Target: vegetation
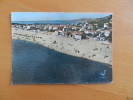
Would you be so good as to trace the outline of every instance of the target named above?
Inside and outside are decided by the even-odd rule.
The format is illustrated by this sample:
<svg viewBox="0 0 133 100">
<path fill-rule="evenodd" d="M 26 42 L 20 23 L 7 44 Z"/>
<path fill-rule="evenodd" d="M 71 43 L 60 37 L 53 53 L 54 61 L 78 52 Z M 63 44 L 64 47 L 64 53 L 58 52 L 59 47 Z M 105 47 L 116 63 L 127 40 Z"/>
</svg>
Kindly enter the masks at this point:
<svg viewBox="0 0 133 100">
<path fill-rule="evenodd" d="M 82 39 L 86 39 L 87 35 L 88 34 L 83 33 L 82 35 Z"/>
<path fill-rule="evenodd" d="M 103 28 L 104 24 L 104 23 L 108 23 L 111 21 L 112 17 L 112 15 L 105 17 L 96 19 L 92 21 L 91 20 L 91 24 L 97 24 L 98 26 L 98 28 Z M 109 26 L 112 27 L 112 24 L 110 23 Z M 94 28 L 94 30 L 95 30 L 95 29 Z"/>
</svg>

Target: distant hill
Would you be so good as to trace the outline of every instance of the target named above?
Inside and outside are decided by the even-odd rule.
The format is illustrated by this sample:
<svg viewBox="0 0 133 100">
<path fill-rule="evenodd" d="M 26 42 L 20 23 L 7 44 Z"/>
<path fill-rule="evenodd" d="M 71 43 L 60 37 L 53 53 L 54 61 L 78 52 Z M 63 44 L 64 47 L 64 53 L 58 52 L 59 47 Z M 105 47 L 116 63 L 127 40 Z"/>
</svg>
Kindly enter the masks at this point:
<svg viewBox="0 0 133 100">
<path fill-rule="evenodd" d="M 109 15 L 109 16 L 98 18 L 84 18 L 76 19 L 73 21 L 95 21 L 106 20 L 108 22 L 112 19 L 112 15 Z"/>
<path fill-rule="evenodd" d="M 96 20 L 91 21 L 92 24 L 98 24 L 98 27 L 101 28 L 104 26 L 104 23 L 109 23 L 111 24 L 108 26 L 112 27 L 112 23 L 109 22 L 111 22 L 112 18 L 112 15 L 110 15 L 105 17 L 94 19 Z"/>
<path fill-rule="evenodd" d="M 103 28 L 104 24 L 105 23 L 109 23 L 109 27 L 112 27 L 112 23 L 110 23 L 112 19 L 112 15 L 109 15 L 109 16 L 98 18 L 86 18 L 76 19 L 73 21 L 89 21 L 90 24 L 97 24 L 99 26 L 96 28 Z"/>
<path fill-rule="evenodd" d="M 96 18 L 82 18 L 78 19 L 73 20 L 75 21 L 92 21 L 98 19 Z"/>
</svg>

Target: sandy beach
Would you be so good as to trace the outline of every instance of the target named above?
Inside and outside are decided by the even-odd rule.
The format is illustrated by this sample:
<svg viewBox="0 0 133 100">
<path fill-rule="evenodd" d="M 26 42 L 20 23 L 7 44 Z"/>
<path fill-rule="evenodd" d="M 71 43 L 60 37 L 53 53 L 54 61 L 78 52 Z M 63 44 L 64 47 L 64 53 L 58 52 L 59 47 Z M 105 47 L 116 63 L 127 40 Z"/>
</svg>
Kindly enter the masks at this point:
<svg viewBox="0 0 133 100">
<path fill-rule="evenodd" d="M 72 38 L 62 37 L 64 36 L 56 36 L 51 34 L 53 33 L 39 32 L 37 33 L 33 31 L 29 31 L 18 29 L 19 30 L 15 30 L 13 27 L 12 29 L 12 39 L 15 39 L 29 41 L 40 44 L 44 46 L 66 54 L 81 57 L 86 58 L 92 60 L 101 62 L 106 63 L 111 65 L 112 63 L 112 44 L 106 41 L 97 41 L 92 38 L 79 40 L 76 40 Z"/>
</svg>

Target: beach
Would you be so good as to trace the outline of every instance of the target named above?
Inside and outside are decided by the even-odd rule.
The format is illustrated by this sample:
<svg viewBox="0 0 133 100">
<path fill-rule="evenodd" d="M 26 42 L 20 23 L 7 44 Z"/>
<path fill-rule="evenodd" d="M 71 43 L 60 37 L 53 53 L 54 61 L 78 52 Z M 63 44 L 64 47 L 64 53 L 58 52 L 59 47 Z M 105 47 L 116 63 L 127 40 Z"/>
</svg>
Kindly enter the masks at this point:
<svg viewBox="0 0 133 100">
<path fill-rule="evenodd" d="M 92 38 L 87 39 L 77 40 L 74 39 L 69 37 L 69 38 L 61 36 L 56 36 L 51 33 L 53 32 L 40 32 L 30 31 L 19 29 L 15 30 L 17 29 L 12 28 L 12 39 L 19 40 L 23 40 L 28 41 L 39 44 L 48 48 L 53 49 L 56 51 L 66 54 L 78 57 L 86 58 L 87 59 L 104 63 L 112 65 L 112 44 L 106 41 L 97 41 Z"/>
<path fill-rule="evenodd" d="M 12 42 L 13 45 L 12 46 L 13 49 L 12 54 L 12 84 L 52 84 L 75 83 L 103 83 L 112 82 L 112 67 L 111 65 L 95 61 L 80 57 L 78 57 L 59 52 L 55 50 L 48 48 L 39 44 L 23 40 L 19 40 L 13 39 Z"/>
</svg>

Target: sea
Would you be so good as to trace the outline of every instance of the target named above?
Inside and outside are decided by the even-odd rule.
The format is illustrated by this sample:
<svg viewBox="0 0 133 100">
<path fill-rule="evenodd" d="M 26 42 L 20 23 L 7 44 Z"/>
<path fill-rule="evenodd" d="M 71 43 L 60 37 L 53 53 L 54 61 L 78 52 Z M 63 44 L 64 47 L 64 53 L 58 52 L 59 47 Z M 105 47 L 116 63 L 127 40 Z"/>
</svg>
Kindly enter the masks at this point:
<svg viewBox="0 0 133 100">
<path fill-rule="evenodd" d="M 112 82 L 112 66 L 108 64 L 103 63 L 79 57 L 68 55 L 54 50 L 46 47 L 39 44 L 34 43 L 22 40 L 12 40 L 12 84 L 52 84 L 75 83 L 105 83 Z"/>
<path fill-rule="evenodd" d="M 68 20 L 54 20 L 50 21 L 12 21 L 12 23 L 23 24 L 76 24 L 80 22 L 81 21 Z"/>
</svg>

